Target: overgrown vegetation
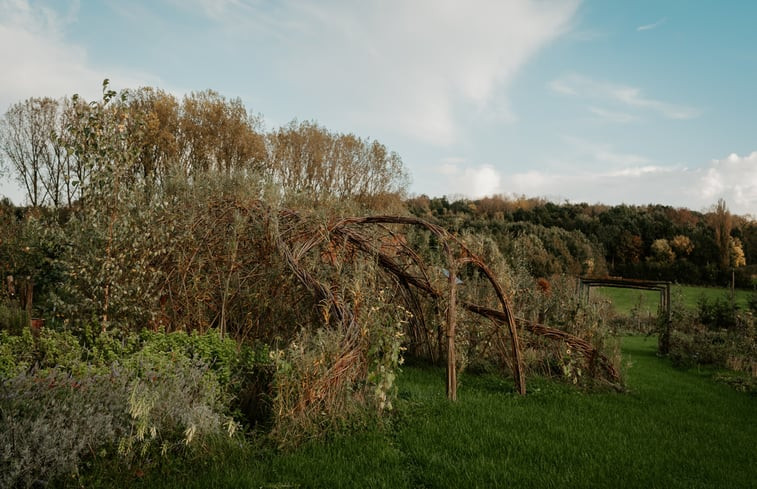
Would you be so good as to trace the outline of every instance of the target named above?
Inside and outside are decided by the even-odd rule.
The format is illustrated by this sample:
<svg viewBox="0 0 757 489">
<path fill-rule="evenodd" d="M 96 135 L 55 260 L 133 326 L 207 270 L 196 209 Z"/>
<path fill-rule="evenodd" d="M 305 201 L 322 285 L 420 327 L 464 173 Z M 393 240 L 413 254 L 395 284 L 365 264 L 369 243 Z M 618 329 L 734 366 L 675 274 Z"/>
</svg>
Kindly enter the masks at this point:
<svg viewBox="0 0 757 489">
<path fill-rule="evenodd" d="M 329 437 L 393 429 L 408 412 L 393 414 L 403 402 L 396 383 L 404 358 L 448 366 L 447 395 L 456 399 L 457 374 L 480 372 L 501 377 L 525 392 L 525 377 L 552 378 L 582 389 L 623 389 L 619 344 L 606 300 L 581 301 L 575 296 L 577 274 L 603 274 L 616 268 L 613 255 L 583 229 L 512 220 L 499 211 L 482 215 L 475 206 L 414 199 L 403 202 L 407 176 L 399 157 L 377 142 L 331 132 L 313 122 L 294 123 L 269 131 L 240 104 L 209 91 L 189 95 L 181 101 L 156 89 L 113 92 L 105 82 L 101 101 L 31 99 L 10 108 L 0 131 L 4 163 L 27 188 L 28 208 L 0 202 L 0 431 L 9 435 L 0 445 L 0 485 L 29 487 L 89 477 L 87 470 L 113 471 L 116 478 L 251 450 L 295 450 Z M 722 304 L 702 302 L 698 319 L 717 351 L 707 360 L 742 371 L 754 356 L 754 316 L 733 315 Z M 700 363 L 702 335 L 686 329 L 689 318 L 677 318 L 675 361 L 682 364 Z M 700 243 L 683 235 L 650 245 L 657 263 L 692 253 Z M 736 257 L 720 266 L 737 266 L 740 243 L 723 204 L 714 234 Z M 744 250 L 749 257 L 748 225 L 741 223 Z"/>
<path fill-rule="evenodd" d="M 740 389 L 757 391 L 757 322 L 755 316 L 757 309 L 741 310 L 729 299 L 725 296 L 711 300 L 701 297 L 696 311 L 680 310 L 673 316 L 671 343 L 671 359 L 675 365 L 687 367 L 699 365 L 709 365 L 730 370 L 741 374 L 743 381 Z"/>
<path fill-rule="evenodd" d="M 178 461 L 138 477 L 132 472 L 113 474 L 96 465 L 91 472 L 65 486 L 185 488 L 284 487 L 339 488 L 362 487 L 408 488 L 509 487 L 537 488 L 556 486 L 585 487 L 621 487 L 712 488 L 753 487 L 757 472 L 752 459 L 753 440 L 757 437 L 755 398 L 711 381 L 712 372 L 702 369 L 672 369 L 668 360 L 656 356 L 656 339 L 638 337 L 622 339 L 629 393 L 597 392 L 587 395 L 566 384 L 532 378 L 528 397 L 517 396 L 511 383 L 494 374 L 466 371 L 461 377 L 460 403 L 450 405 L 443 396 L 443 369 L 423 364 L 406 365 L 398 379 L 399 414 L 390 426 L 313 441 L 286 452 L 263 450 L 258 445 L 229 448 L 190 462 Z"/>
<path fill-rule="evenodd" d="M 240 352 L 235 341 L 221 339 L 215 334 L 195 335 L 142 332 L 121 336 L 108 332 L 97 332 L 77 338 L 69 332 L 44 329 L 35 337 L 27 330 L 19 337 L 0 332 L 0 430 L 6 435 L 0 449 L 0 463 L 3 487 L 29 487 L 78 472 L 84 465 L 99 460 L 114 460 L 125 468 L 135 464 L 149 466 L 156 457 L 175 455 L 192 455 L 211 439 L 235 434 L 238 424 L 241 394 L 249 372 L 259 367 L 254 352 Z"/>
</svg>

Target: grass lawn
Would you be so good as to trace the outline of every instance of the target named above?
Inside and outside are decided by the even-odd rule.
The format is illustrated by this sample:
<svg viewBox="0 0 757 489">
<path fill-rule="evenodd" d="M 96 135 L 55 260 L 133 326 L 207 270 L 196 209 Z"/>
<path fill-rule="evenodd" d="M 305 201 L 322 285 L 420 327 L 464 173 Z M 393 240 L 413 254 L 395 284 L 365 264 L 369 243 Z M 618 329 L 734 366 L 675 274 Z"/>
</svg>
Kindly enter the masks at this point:
<svg viewBox="0 0 757 489">
<path fill-rule="evenodd" d="M 492 375 L 462 375 L 458 402 L 452 405 L 444 399 L 444 370 L 430 367 L 406 367 L 400 379 L 400 412 L 392 429 L 339 437 L 328 442 L 314 442 L 288 454 L 245 448 L 225 453 L 222 459 L 154 472 L 131 484 L 135 487 L 257 488 L 338 487 L 437 488 L 490 487 L 545 488 L 581 487 L 698 488 L 757 488 L 757 398 L 711 381 L 705 372 L 674 370 L 667 360 L 655 357 L 656 338 L 630 337 L 622 341 L 629 392 L 583 393 L 569 386 L 539 379 L 530 379 L 528 397 L 515 395 L 511 381 Z"/>
<path fill-rule="evenodd" d="M 598 293 L 612 301 L 614 307 L 619 314 L 628 315 L 634 307 L 640 307 L 643 316 L 650 315 L 656 315 L 660 296 L 659 292 L 603 287 L 592 289 L 592 294 Z M 727 297 L 730 301 L 730 290 L 725 288 L 673 285 L 671 292 L 672 300 L 682 300 L 685 306 L 690 309 L 696 309 L 698 300 L 703 296 L 710 301 Z M 748 309 L 748 300 L 754 292 L 736 289 L 735 293 L 736 305 L 742 309 Z"/>
</svg>

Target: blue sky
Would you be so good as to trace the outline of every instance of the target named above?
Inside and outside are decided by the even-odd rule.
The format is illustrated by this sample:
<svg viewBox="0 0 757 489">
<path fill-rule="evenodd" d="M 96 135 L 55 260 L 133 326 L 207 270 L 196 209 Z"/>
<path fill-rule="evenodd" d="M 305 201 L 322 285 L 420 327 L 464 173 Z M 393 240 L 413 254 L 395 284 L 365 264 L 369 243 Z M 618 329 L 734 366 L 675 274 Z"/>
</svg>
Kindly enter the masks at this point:
<svg viewBox="0 0 757 489">
<path fill-rule="evenodd" d="M 757 1 L 483 0 L 452 1 L 434 0 L 297 1 L 293 0 L 80 0 L 0 0 L 0 111 L 29 96 L 61 96 L 76 93 L 95 99 L 105 76 L 118 88 L 157 86 L 180 96 L 190 91 L 211 88 L 228 97 L 240 97 L 251 111 L 262 114 L 269 129 L 296 119 L 317 121 L 332 130 L 379 140 L 401 155 L 412 176 L 411 193 L 477 197 L 494 194 L 539 196 L 558 201 L 642 204 L 657 203 L 703 210 L 724 197 L 733 212 L 757 215 L 757 28 Z M 0 193 L 21 201 L 20 190 L 7 178 L 0 183 Z"/>
</svg>

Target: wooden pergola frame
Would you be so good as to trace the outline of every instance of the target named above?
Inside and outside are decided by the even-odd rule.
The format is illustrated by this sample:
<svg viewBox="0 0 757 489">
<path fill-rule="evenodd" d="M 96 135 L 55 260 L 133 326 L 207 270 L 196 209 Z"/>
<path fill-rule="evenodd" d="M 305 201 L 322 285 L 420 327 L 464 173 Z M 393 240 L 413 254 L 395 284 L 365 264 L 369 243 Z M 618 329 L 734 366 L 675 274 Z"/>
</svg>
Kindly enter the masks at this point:
<svg viewBox="0 0 757 489">
<path fill-rule="evenodd" d="M 671 313 L 671 282 L 667 281 L 661 281 L 634 279 L 627 279 L 620 277 L 579 277 L 578 286 L 578 294 L 580 299 L 588 301 L 592 287 L 608 287 L 630 289 L 656 291 L 660 293 L 660 310 L 666 319 L 666 325 L 665 329 L 662 333 L 659 342 L 659 349 L 660 353 L 667 354 L 669 351 L 670 330 L 672 318 Z"/>
</svg>

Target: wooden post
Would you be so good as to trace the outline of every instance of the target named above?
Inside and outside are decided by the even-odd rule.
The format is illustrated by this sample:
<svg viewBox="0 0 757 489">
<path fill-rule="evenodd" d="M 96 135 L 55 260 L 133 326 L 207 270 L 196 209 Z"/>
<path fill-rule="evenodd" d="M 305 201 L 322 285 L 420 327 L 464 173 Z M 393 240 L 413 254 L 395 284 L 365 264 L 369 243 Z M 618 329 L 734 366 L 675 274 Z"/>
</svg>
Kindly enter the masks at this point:
<svg viewBox="0 0 757 489">
<path fill-rule="evenodd" d="M 457 401 L 457 395 L 455 338 L 456 332 L 456 271 L 457 265 L 450 255 L 449 264 L 449 273 L 448 277 L 449 293 L 447 315 L 447 337 L 448 341 L 447 350 L 447 396 L 450 401 Z"/>
<path fill-rule="evenodd" d="M 30 328 L 31 326 L 31 321 L 33 310 L 33 288 L 34 284 L 32 278 L 28 275 L 23 282 L 20 288 L 20 292 L 21 306 L 25 309 L 29 323 Z"/>
<path fill-rule="evenodd" d="M 661 337 L 659 341 L 659 352 L 662 354 L 668 354 L 670 350 L 670 340 L 672 321 L 671 302 L 670 283 L 666 283 L 664 289 L 660 290 L 661 294 L 661 303 L 663 307 L 660 313 L 664 315 L 665 325 L 663 332 L 661 333 Z"/>
</svg>

